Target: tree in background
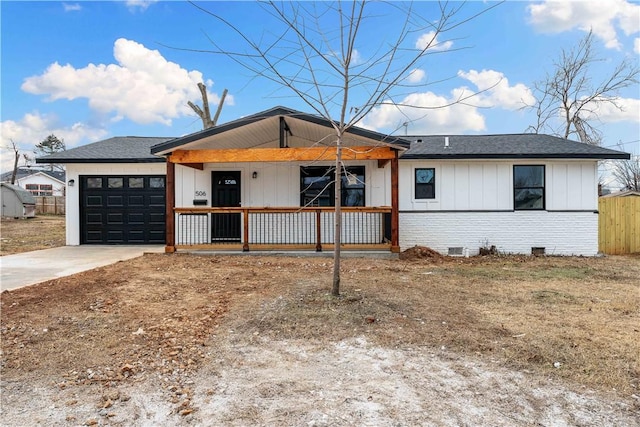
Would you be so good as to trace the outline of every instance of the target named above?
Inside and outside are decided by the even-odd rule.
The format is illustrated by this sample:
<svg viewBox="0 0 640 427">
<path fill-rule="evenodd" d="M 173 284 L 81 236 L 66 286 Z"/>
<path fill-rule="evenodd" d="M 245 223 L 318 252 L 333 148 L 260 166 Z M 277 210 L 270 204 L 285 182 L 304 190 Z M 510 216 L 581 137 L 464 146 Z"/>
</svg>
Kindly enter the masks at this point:
<svg viewBox="0 0 640 427">
<path fill-rule="evenodd" d="M 58 152 L 65 151 L 66 147 L 64 141 L 58 138 L 53 134 L 51 134 L 39 143 L 35 145 L 34 152 L 37 156 L 47 156 Z M 49 164 L 49 170 L 64 170 L 64 166 L 57 164 Z"/>
<path fill-rule="evenodd" d="M 622 184 L 624 190 L 640 191 L 640 155 L 632 155 L 630 160 L 619 160 L 614 163 L 611 169 L 611 173 L 616 180 Z"/>
<path fill-rule="evenodd" d="M 338 296 L 340 287 L 341 207 L 341 178 L 346 169 L 342 161 L 343 140 L 348 130 L 359 123 L 373 109 L 382 105 L 407 106 L 393 98 L 403 99 L 412 85 L 410 75 L 416 68 L 427 65 L 425 59 L 446 53 L 440 48 L 445 41 L 438 38 L 497 5 L 479 6 L 480 11 L 461 17 L 463 6 L 459 3 L 419 3 L 415 4 L 356 1 L 352 2 L 264 2 L 265 16 L 276 20 L 256 41 L 250 38 L 251 31 L 243 29 L 244 22 L 231 22 L 213 11 L 215 2 L 206 7 L 194 2 L 194 6 L 213 17 L 225 29 L 234 33 L 236 37 L 209 37 L 213 50 L 188 50 L 225 55 L 259 78 L 274 82 L 291 95 L 301 100 L 314 112 L 331 123 L 333 130 L 332 138 L 321 143 L 335 148 L 335 174 L 332 181 L 335 186 L 334 253 L 332 295 Z M 428 17 L 422 16 L 425 12 L 433 15 Z M 447 106 L 440 105 L 429 108 L 442 108 Z"/>
<path fill-rule="evenodd" d="M 595 82 L 592 76 L 594 65 L 605 60 L 596 56 L 593 47 L 593 35 L 590 31 L 577 45 L 567 51 L 563 49 L 560 56 L 553 64 L 554 71 L 544 79 L 533 86 L 537 104 L 527 107 L 536 110 L 537 123 L 528 128 L 536 133 L 547 132 L 567 138 L 575 133 L 581 142 L 599 146 L 603 137 L 594 123 L 598 120 L 598 107 L 608 103 L 622 111 L 622 107 L 618 101 L 618 95 L 620 90 L 638 83 L 640 70 L 635 59 L 626 59 L 618 64 L 600 81 Z"/>
</svg>

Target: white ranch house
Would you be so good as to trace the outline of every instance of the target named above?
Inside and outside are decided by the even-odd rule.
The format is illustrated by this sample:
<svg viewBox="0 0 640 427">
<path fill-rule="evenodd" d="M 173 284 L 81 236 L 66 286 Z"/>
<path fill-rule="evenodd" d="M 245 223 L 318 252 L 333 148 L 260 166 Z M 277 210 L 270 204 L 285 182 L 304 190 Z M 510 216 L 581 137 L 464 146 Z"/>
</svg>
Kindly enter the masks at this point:
<svg viewBox="0 0 640 427">
<path fill-rule="evenodd" d="M 163 243 L 167 252 L 188 249 L 234 249 L 247 251 L 291 249 L 323 251 L 333 248 L 333 168 L 335 164 L 334 131 L 327 120 L 282 107 L 276 108 L 179 138 L 116 137 L 38 159 L 38 163 L 65 163 L 67 172 L 67 245 Z M 595 255 L 598 250 L 597 163 L 604 159 L 629 159 L 629 154 L 546 135 L 527 134 L 460 136 L 390 136 L 354 127 L 344 138 L 342 206 L 343 249 L 401 251 L 416 245 L 428 246 L 442 253 L 478 253 L 479 247 L 494 245 L 501 252 L 531 254 L 532 250 L 559 255 Z"/>
</svg>

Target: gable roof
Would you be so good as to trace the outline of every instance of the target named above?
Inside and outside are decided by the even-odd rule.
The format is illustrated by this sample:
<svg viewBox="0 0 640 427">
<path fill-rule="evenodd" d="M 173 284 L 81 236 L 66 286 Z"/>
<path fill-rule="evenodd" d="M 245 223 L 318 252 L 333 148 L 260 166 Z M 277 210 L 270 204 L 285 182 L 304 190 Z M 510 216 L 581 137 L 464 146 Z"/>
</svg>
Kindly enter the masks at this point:
<svg viewBox="0 0 640 427">
<path fill-rule="evenodd" d="M 43 174 L 53 179 L 64 183 L 66 174 L 64 171 L 53 171 L 38 169 L 34 169 L 27 167 L 21 167 L 17 169 L 16 177 L 16 181 L 20 180 L 26 177 L 37 174 Z M 0 175 L 0 182 L 9 182 L 11 179 L 12 171 L 4 173 Z"/>
<path fill-rule="evenodd" d="M 213 147 L 221 149 L 232 148 L 252 148 L 261 146 L 279 139 L 280 128 L 283 120 L 288 136 L 293 145 L 305 144 L 314 144 L 332 134 L 333 127 L 330 121 L 318 116 L 301 112 L 286 107 L 279 106 L 248 116 L 188 135 L 160 143 L 150 149 L 153 154 L 164 155 L 180 148 L 192 149 L 196 148 Z M 351 127 L 345 134 L 345 145 L 368 145 L 373 142 L 401 149 L 407 149 L 411 143 L 402 137 L 392 136 L 357 127 Z"/>
<path fill-rule="evenodd" d="M 165 159 L 151 154 L 150 148 L 154 145 L 173 139 L 168 137 L 145 137 L 127 136 L 125 137 L 115 137 L 56 153 L 43 157 L 37 158 L 35 163 L 136 163 L 165 162 Z"/>
<path fill-rule="evenodd" d="M 401 159 L 535 159 L 544 158 L 579 159 L 630 159 L 630 154 L 553 136 L 541 134 L 473 135 L 409 136 L 404 138 L 412 141 L 411 148 L 402 155 Z M 445 138 L 448 138 L 449 146 L 445 148 Z"/>
<path fill-rule="evenodd" d="M 36 200 L 34 196 L 28 191 L 18 186 L 9 184 L 4 182 L 0 183 L 0 187 L 3 187 L 8 189 L 15 194 L 21 203 L 26 204 L 36 204 Z"/>
</svg>

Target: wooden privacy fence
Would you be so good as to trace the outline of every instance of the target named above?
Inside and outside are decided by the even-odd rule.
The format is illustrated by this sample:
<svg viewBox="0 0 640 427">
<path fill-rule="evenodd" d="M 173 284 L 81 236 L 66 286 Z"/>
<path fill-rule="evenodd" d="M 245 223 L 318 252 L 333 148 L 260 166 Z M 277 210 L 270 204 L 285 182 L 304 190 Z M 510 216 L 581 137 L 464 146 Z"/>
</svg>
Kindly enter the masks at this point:
<svg viewBox="0 0 640 427">
<path fill-rule="evenodd" d="M 36 196 L 36 214 L 42 214 L 65 215 L 65 196 Z"/>
<path fill-rule="evenodd" d="M 606 254 L 627 254 L 640 252 L 640 197 L 629 196 L 627 197 L 608 197 L 599 199 L 599 251 Z"/>
</svg>

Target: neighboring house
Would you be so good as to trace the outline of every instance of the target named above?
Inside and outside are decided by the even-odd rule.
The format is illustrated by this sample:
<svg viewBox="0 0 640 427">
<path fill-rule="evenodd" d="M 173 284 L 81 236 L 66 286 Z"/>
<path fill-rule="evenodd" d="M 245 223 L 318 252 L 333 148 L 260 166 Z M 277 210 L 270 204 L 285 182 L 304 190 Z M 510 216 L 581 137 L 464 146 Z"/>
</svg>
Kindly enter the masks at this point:
<svg viewBox="0 0 640 427">
<path fill-rule="evenodd" d="M 35 217 L 35 206 L 36 200 L 32 194 L 21 187 L 2 182 L 0 185 L 1 215 L 2 217 L 23 218 L 28 218 Z"/>
<path fill-rule="evenodd" d="M 167 251 L 186 249 L 291 249 L 330 250 L 334 243 L 333 206 L 337 190 L 332 178 L 335 161 L 334 132 L 329 122 L 318 117 L 281 107 L 276 108 L 179 138 L 113 138 L 37 159 L 38 163 L 65 163 L 67 170 L 67 244 L 165 243 Z M 597 162 L 603 159 L 629 159 L 629 154 L 544 135 L 531 134 L 464 136 L 391 136 L 353 127 L 343 139 L 343 174 L 339 196 L 344 209 L 341 218 L 342 244 L 345 249 L 382 249 L 396 252 L 420 244 L 445 253 L 478 253 L 480 247 L 493 245 L 503 252 L 518 253 L 545 252 L 549 254 L 596 255 L 598 248 Z"/>
<path fill-rule="evenodd" d="M 621 191 L 607 194 L 600 197 L 606 198 L 621 197 L 640 197 L 640 191 L 628 190 L 624 190 L 626 191 Z"/>
<path fill-rule="evenodd" d="M 16 176 L 15 184 L 27 190 L 34 196 L 65 196 L 65 172 L 59 171 L 51 171 L 27 168 L 18 168 Z M 0 176 L 0 181 L 10 183 L 12 172 L 6 172 Z"/>
</svg>

